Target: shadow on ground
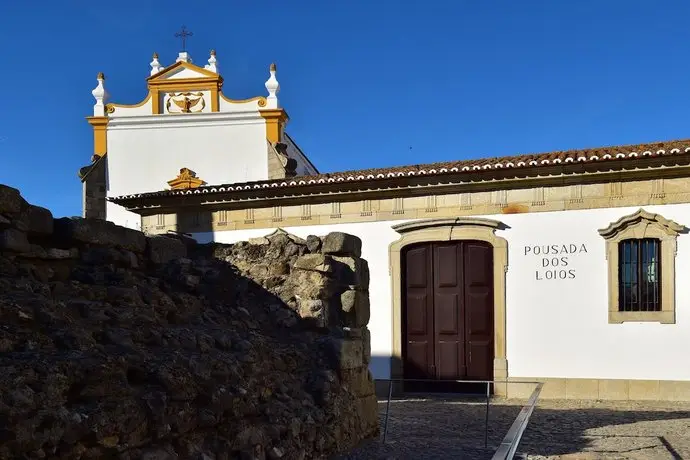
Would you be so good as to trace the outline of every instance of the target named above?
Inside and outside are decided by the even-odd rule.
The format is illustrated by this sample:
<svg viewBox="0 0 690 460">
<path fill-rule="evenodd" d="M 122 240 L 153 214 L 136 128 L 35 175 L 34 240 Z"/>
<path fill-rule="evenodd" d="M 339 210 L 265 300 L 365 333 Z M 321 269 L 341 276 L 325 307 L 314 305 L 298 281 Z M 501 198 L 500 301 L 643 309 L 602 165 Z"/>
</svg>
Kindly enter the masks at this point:
<svg viewBox="0 0 690 460">
<path fill-rule="evenodd" d="M 526 458 L 539 459 L 577 458 L 582 459 L 677 459 L 690 458 L 690 403 L 566 401 L 542 399 L 535 410 L 518 449 Z M 384 445 L 380 438 L 339 459 L 490 459 L 526 401 L 493 399 L 490 406 L 488 430 L 488 449 L 484 448 L 485 424 L 485 402 L 480 398 L 431 397 L 397 398 L 391 402 L 388 430 L 388 442 Z M 383 432 L 386 406 L 385 400 L 380 400 L 379 408 Z"/>
</svg>

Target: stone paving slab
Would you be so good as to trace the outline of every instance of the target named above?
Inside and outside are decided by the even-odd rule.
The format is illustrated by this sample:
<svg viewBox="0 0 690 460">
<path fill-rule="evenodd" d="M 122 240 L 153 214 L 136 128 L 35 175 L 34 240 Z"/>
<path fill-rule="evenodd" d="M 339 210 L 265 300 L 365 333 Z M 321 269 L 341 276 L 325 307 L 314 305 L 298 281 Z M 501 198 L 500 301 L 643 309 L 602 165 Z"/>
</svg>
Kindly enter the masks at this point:
<svg viewBox="0 0 690 460">
<path fill-rule="evenodd" d="M 522 458 L 533 460 L 600 460 L 604 459 L 665 460 L 690 459 L 690 403 L 659 402 L 540 400 L 534 412 L 518 449 Z M 430 398 L 399 399 L 392 402 L 389 420 L 388 442 L 384 445 L 379 439 L 362 446 L 338 460 L 379 459 L 489 459 L 526 401 L 497 399 L 491 400 L 488 437 L 488 449 L 484 448 L 484 423 L 485 405 L 480 399 Z M 380 401 L 379 406 L 382 428 L 386 407 L 385 401 Z"/>
</svg>

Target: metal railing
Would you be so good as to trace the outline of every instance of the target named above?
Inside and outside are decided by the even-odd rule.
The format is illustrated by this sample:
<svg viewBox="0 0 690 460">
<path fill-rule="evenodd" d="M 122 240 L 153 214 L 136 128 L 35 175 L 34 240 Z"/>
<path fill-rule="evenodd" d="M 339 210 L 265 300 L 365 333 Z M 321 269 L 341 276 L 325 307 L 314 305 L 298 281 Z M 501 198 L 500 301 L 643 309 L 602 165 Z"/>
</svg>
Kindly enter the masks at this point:
<svg viewBox="0 0 690 460">
<path fill-rule="evenodd" d="M 388 381 L 388 394 L 384 424 L 383 437 L 383 443 L 386 443 L 387 439 L 391 400 L 393 395 L 393 384 L 397 382 L 401 383 L 412 382 L 474 384 L 484 384 L 486 388 L 485 393 L 484 442 L 484 447 L 488 449 L 489 418 L 491 391 L 491 386 L 497 384 L 534 384 L 535 388 L 531 394 L 525 406 L 523 407 L 499 445 L 491 460 L 512 460 L 517 450 L 519 443 L 528 424 L 537 402 L 543 386 L 542 382 L 496 380 L 492 381 L 474 380 L 464 380 L 406 379 L 402 378 L 400 379 L 375 379 L 378 381 Z"/>
</svg>

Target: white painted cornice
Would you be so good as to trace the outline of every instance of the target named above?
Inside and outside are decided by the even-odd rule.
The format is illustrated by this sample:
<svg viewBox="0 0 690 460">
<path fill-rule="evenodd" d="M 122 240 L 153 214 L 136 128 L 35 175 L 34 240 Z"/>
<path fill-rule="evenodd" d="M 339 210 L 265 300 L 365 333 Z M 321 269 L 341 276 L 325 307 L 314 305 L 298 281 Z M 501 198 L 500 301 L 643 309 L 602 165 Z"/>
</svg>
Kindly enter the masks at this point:
<svg viewBox="0 0 690 460">
<path fill-rule="evenodd" d="M 128 129 L 178 128 L 181 127 L 199 127 L 214 126 L 232 124 L 243 124 L 264 123 L 265 121 L 258 111 L 245 111 L 241 112 L 222 112 L 190 114 L 170 115 L 154 115 L 136 116 L 110 117 L 107 130 Z"/>
</svg>

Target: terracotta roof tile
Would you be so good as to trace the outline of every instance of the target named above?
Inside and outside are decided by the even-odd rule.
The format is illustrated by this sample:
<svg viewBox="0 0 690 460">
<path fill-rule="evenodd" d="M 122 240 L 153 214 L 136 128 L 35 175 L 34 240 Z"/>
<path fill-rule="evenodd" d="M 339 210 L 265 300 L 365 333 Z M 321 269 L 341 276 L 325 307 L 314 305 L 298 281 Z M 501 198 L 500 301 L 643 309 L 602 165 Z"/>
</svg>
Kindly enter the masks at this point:
<svg viewBox="0 0 690 460">
<path fill-rule="evenodd" d="M 154 196 L 211 193 L 246 190 L 322 184 L 327 183 L 382 179 L 396 177 L 452 174 L 460 172 L 483 171 L 518 168 L 555 166 L 583 162 L 628 160 L 637 158 L 676 155 L 690 155 L 690 139 L 673 141 L 561 151 L 488 158 L 469 159 L 456 161 L 345 171 L 307 176 L 298 176 L 286 179 L 241 183 L 205 186 L 192 190 L 174 191 L 170 190 L 111 198 L 114 201 Z"/>
</svg>

